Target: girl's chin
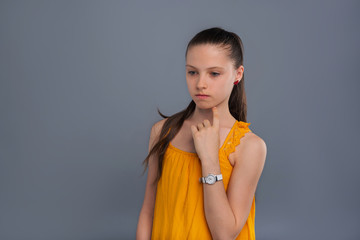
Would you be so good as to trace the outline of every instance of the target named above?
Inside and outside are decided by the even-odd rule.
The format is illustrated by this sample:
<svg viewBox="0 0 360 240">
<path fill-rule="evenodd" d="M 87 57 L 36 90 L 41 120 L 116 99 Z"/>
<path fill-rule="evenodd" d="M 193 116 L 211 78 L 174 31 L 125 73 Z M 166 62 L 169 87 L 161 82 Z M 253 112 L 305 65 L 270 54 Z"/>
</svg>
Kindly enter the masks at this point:
<svg viewBox="0 0 360 240">
<path fill-rule="evenodd" d="M 197 108 L 203 110 L 212 110 L 212 107 L 216 105 L 210 104 L 205 104 L 201 102 L 199 103 L 195 102 Z"/>
</svg>

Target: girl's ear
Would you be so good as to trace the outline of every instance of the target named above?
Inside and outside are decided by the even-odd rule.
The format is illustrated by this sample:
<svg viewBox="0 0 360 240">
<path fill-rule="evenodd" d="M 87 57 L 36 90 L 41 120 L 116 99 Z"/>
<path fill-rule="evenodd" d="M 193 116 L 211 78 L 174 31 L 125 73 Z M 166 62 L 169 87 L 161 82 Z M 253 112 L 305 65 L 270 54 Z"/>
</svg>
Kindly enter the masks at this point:
<svg viewBox="0 0 360 240">
<path fill-rule="evenodd" d="M 243 65 L 239 65 L 241 66 L 236 70 L 236 80 L 241 80 L 243 76 L 244 69 Z"/>
</svg>

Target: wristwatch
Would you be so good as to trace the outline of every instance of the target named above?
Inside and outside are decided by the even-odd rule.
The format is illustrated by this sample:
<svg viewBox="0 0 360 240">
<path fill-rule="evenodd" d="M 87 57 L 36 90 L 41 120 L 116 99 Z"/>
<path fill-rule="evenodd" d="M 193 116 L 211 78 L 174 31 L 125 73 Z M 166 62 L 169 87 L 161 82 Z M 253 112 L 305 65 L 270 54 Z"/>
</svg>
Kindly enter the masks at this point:
<svg viewBox="0 0 360 240">
<path fill-rule="evenodd" d="M 200 183 L 214 184 L 217 180 L 218 181 L 222 180 L 222 174 L 217 175 L 211 174 L 207 175 L 209 176 L 203 177 L 202 177 L 199 179 Z"/>
</svg>

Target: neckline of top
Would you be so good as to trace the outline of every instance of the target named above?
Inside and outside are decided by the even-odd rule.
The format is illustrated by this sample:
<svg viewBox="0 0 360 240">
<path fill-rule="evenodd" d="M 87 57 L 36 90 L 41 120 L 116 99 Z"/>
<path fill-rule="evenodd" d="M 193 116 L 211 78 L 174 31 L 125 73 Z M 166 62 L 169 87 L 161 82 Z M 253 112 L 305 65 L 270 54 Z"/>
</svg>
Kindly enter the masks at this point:
<svg viewBox="0 0 360 240">
<path fill-rule="evenodd" d="M 222 145 L 219 149 L 219 151 L 223 149 L 225 147 L 226 143 L 230 137 L 231 135 L 231 134 L 235 128 L 235 126 L 242 122 L 242 121 L 235 120 L 235 122 L 231 128 L 224 141 L 222 144 Z M 197 156 L 197 153 L 195 152 L 190 152 L 182 150 L 174 146 L 171 142 L 172 141 L 170 141 L 168 146 L 174 150 L 180 152 L 184 154 L 192 155 L 193 156 Z"/>
</svg>

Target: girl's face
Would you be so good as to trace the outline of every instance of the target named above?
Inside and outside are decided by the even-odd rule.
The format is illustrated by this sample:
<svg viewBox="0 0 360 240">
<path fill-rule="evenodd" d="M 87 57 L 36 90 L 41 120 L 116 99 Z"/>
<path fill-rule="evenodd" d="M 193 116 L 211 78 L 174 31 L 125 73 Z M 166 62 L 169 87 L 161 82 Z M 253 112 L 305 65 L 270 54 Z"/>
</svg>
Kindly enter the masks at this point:
<svg viewBox="0 0 360 240">
<path fill-rule="evenodd" d="M 241 79 L 243 66 L 238 69 L 234 69 L 233 63 L 226 54 L 225 50 L 217 46 L 208 44 L 202 44 L 189 48 L 186 57 L 186 79 L 189 92 L 197 107 L 204 109 L 212 108 L 213 106 L 217 106 L 224 102 L 228 107 L 228 101 L 235 82 L 236 80 Z M 199 94 L 209 95 L 205 97 L 197 96 Z"/>
</svg>

